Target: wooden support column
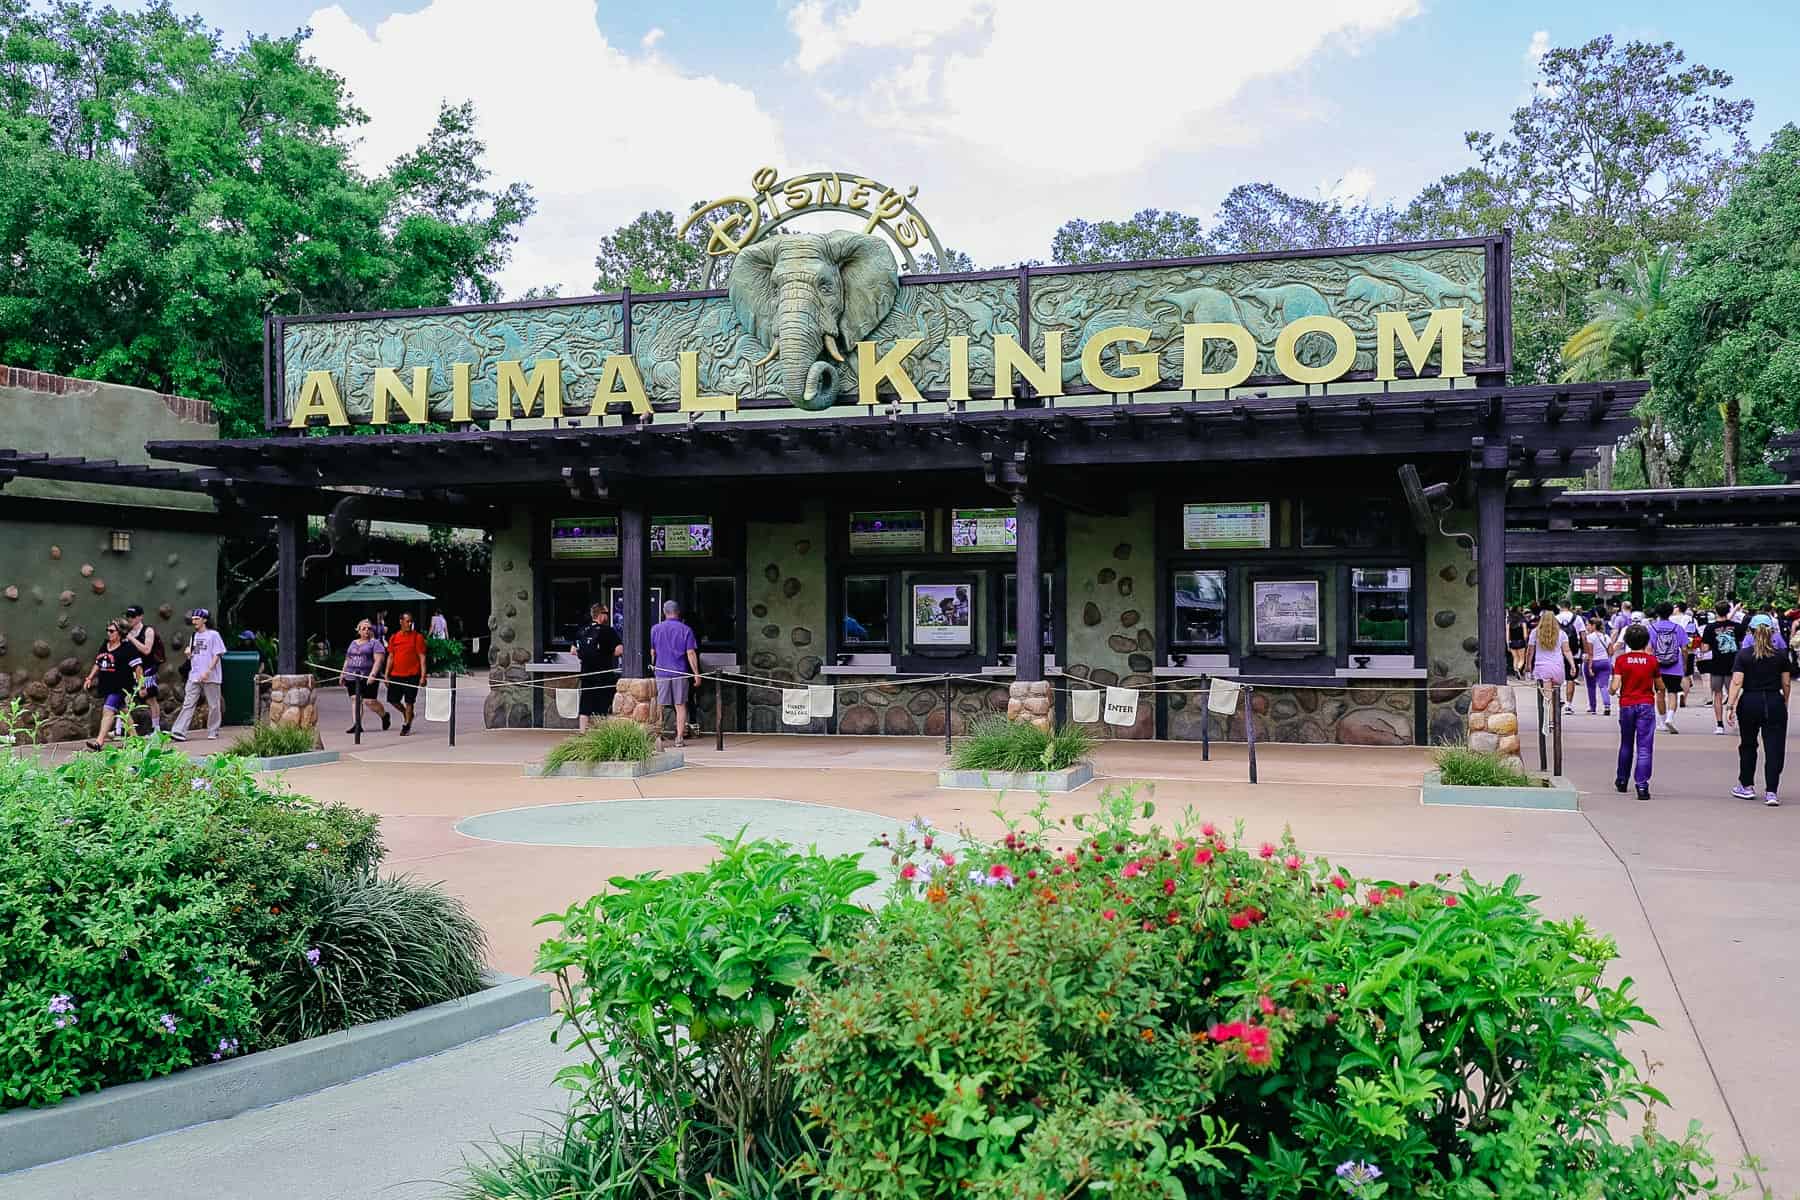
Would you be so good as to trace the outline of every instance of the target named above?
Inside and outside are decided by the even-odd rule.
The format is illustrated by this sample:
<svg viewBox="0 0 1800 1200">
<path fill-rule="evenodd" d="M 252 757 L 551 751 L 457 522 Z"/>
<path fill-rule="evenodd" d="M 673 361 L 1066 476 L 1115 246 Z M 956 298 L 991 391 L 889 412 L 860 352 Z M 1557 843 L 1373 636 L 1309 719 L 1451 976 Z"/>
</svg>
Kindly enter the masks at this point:
<svg viewBox="0 0 1800 1200">
<path fill-rule="evenodd" d="M 648 638 L 653 616 L 648 611 L 650 593 L 648 583 L 648 510 L 642 501 L 632 500 L 622 505 L 620 513 L 620 548 L 624 615 L 618 626 L 624 648 L 620 679 L 639 679 L 648 677 Z"/>
<path fill-rule="evenodd" d="M 1044 679 L 1044 660 L 1041 634 L 1043 619 L 1040 578 L 1042 573 L 1041 535 L 1042 503 L 1036 496 L 1022 493 L 1015 496 L 1016 516 L 1017 641 L 1015 662 L 1016 678 L 1019 682 L 1036 682 Z"/>
<path fill-rule="evenodd" d="M 1640 561 L 1631 565 L 1631 599 L 1635 608 L 1641 611 L 1647 611 L 1645 569 L 1644 563 Z"/>
<path fill-rule="evenodd" d="M 1477 662 L 1481 682 L 1489 684 L 1506 683 L 1505 531 L 1506 474 L 1504 470 L 1481 470 L 1476 477 L 1476 519 L 1478 618 L 1478 647 Z"/>
<path fill-rule="evenodd" d="M 276 516 L 278 561 L 277 626 L 278 649 L 277 674 L 297 675 L 305 658 L 302 645 L 303 635 L 301 617 L 302 591 L 301 562 L 305 547 L 307 517 L 305 513 L 288 511 Z"/>
</svg>

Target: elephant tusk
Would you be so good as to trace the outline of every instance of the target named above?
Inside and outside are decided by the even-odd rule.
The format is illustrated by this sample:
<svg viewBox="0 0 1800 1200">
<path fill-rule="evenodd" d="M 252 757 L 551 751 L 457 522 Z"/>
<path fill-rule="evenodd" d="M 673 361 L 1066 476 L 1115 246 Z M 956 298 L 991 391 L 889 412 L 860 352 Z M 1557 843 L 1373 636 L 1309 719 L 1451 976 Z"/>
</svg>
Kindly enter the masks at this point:
<svg viewBox="0 0 1800 1200">
<path fill-rule="evenodd" d="M 775 359 L 779 350 L 779 340 L 777 337 L 771 344 L 768 354 L 755 364 L 755 368 L 760 368 L 767 365 Z"/>
<path fill-rule="evenodd" d="M 824 344 L 833 359 L 841 363 L 846 361 L 844 354 L 839 347 L 833 334 L 827 333 L 824 337 Z"/>
</svg>

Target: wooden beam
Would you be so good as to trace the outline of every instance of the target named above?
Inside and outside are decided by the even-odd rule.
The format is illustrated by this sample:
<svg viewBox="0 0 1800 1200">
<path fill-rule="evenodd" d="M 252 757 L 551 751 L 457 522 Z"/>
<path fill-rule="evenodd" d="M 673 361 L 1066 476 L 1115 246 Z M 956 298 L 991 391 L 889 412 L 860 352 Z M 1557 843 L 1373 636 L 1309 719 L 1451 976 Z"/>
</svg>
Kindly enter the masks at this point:
<svg viewBox="0 0 1800 1200">
<path fill-rule="evenodd" d="M 1635 529 L 1512 530 L 1505 534 L 1506 562 L 1516 565 L 1541 565 L 1730 563 L 1764 561 L 1781 546 L 1800 556 L 1800 526 L 1765 527 L 1738 527 Z"/>
</svg>

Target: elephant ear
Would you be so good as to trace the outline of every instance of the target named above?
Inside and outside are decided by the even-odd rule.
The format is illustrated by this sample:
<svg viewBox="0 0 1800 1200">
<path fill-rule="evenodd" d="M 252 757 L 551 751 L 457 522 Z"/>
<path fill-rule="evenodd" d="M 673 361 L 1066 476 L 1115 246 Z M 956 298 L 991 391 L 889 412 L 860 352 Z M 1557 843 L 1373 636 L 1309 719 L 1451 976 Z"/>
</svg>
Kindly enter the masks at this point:
<svg viewBox="0 0 1800 1200">
<path fill-rule="evenodd" d="M 846 351 L 865 338 L 891 310 L 899 291 L 897 262 L 885 240 L 877 236 L 846 231 L 834 231 L 823 238 L 826 258 L 839 264 L 844 298 L 839 336 Z"/>
<path fill-rule="evenodd" d="M 750 246 L 736 254 L 729 277 L 728 295 L 739 322 L 756 339 L 765 345 L 772 344 L 775 334 L 775 319 L 778 307 L 776 291 L 773 282 L 773 271 L 781 246 L 781 238 L 769 237 Z"/>
</svg>

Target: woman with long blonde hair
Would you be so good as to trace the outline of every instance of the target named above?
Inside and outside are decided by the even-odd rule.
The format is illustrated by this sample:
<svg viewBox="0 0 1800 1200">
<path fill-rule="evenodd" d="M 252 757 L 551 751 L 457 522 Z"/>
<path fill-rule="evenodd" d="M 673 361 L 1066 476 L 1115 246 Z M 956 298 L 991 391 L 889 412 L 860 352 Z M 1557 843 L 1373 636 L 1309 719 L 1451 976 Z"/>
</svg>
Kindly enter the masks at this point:
<svg viewBox="0 0 1800 1200">
<path fill-rule="evenodd" d="M 1749 619 L 1750 642 L 1737 652 L 1726 707 L 1727 721 L 1736 723 L 1739 729 L 1739 781 L 1731 795 L 1741 799 L 1753 799 L 1758 739 L 1760 734 L 1764 760 L 1765 806 L 1779 807 L 1778 786 L 1784 761 L 1787 726 L 1787 706 L 1793 678 L 1786 655 L 1775 646 L 1776 620 L 1764 612 Z"/>
<path fill-rule="evenodd" d="M 1563 702 L 1563 684 L 1574 677 L 1574 663 L 1567 634 L 1558 623 L 1555 612 L 1546 608 L 1541 614 L 1528 644 L 1527 653 L 1531 675 L 1544 693 L 1549 713 Z"/>
</svg>

